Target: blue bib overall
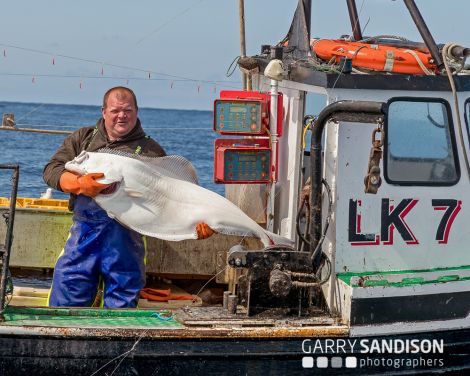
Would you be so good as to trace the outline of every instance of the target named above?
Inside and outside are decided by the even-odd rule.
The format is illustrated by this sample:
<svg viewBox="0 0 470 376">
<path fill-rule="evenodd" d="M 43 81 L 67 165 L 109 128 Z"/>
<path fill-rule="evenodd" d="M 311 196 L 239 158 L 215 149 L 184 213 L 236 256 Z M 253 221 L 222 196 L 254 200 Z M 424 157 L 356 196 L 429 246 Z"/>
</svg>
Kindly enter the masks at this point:
<svg viewBox="0 0 470 376">
<path fill-rule="evenodd" d="M 100 278 L 104 281 L 104 308 L 131 308 L 136 307 L 140 291 L 145 285 L 145 267 L 144 263 L 145 249 L 142 235 L 128 229 L 109 217 L 105 211 L 99 207 L 93 199 L 79 194 L 75 202 L 73 224 L 62 254 L 56 263 L 48 306 L 65 306 L 69 307 L 80 306 L 91 306 L 95 298 Z"/>
</svg>

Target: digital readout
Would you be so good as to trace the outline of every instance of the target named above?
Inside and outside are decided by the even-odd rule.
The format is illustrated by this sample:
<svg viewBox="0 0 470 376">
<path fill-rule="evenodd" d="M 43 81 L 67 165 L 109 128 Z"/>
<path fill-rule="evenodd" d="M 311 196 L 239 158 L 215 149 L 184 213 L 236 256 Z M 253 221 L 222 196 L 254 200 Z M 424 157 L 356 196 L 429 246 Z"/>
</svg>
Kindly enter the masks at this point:
<svg viewBox="0 0 470 376">
<path fill-rule="evenodd" d="M 247 108 L 246 107 L 242 107 L 230 106 L 229 112 L 234 113 L 245 113 L 247 112 Z"/>
<path fill-rule="evenodd" d="M 255 162 L 257 161 L 257 157 L 254 155 L 239 155 L 238 160 L 241 162 Z"/>
</svg>

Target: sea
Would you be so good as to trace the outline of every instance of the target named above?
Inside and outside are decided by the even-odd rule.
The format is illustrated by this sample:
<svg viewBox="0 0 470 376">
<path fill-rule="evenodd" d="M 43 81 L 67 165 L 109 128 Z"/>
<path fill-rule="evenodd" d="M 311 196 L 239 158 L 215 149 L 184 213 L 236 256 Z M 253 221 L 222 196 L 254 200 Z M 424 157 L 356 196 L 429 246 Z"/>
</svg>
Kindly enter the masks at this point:
<svg viewBox="0 0 470 376">
<path fill-rule="evenodd" d="M 182 155 L 191 161 L 197 170 L 200 186 L 224 195 L 224 185 L 213 183 L 213 144 L 218 135 L 213 130 L 212 111 L 183 110 L 144 108 L 139 108 L 138 114 L 145 132 L 158 142 L 164 148 L 168 155 Z M 60 134 L 31 133 L 0 130 L 0 164 L 18 164 L 20 168 L 18 197 L 39 198 L 48 187 L 43 181 L 42 172 L 45 165 L 65 139 L 66 135 Z M 100 106 L 6 102 L 0 102 L 0 114 L 13 113 L 17 128 L 33 128 L 43 130 L 62 130 L 73 131 L 81 127 L 94 125 L 101 115 Z M 12 188 L 11 175 L 11 170 L 0 170 L 0 197 L 10 197 Z M 53 190 L 53 198 L 66 199 L 69 195 Z"/>
</svg>

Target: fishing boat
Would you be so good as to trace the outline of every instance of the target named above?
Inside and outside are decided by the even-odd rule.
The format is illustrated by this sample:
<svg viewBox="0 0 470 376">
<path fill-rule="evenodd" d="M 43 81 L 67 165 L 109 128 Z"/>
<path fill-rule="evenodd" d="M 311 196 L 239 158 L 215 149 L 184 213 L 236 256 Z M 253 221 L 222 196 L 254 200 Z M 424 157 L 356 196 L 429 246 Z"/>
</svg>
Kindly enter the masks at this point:
<svg viewBox="0 0 470 376">
<path fill-rule="evenodd" d="M 417 43 L 389 37 L 363 37 L 354 0 L 347 0 L 353 35 L 324 42 L 310 39 L 311 1 L 299 0 L 289 33 L 280 43 L 262 46 L 260 55 L 239 58 L 238 64 L 247 79 L 245 90 L 221 92 L 214 104 L 214 130 L 222 137 L 214 143 L 214 179 L 227 185 L 226 195 L 266 228 L 295 241 L 295 246 L 262 246 L 259 240 L 216 235 L 206 240 L 173 243 L 149 238 L 148 273 L 176 281 L 186 279 L 214 280 L 225 289 L 222 302 L 204 305 L 197 298 L 173 306 L 171 301 L 156 305 L 142 300 L 139 309 L 111 310 L 96 308 L 45 308 L 43 291 L 25 288 L 23 296 L 10 285 L 9 268 L 52 268 L 70 227 L 71 215 L 57 200 L 17 199 L 18 166 L 1 166 L 13 172 L 12 195 L 3 208 L 5 244 L 2 249 L 0 348 L 0 375 L 104 374 L 122 375 L 225 374 L 379 374 L 444 373 L 465 374 L 470 368 L 470 257 L 466 224 L 470 215 L 464 198 L 470 176 L 470 76 L 465 61 L 470 49 L 452 44 L 437 45 L 413 0 L 404 0 L 425 43 Z M 318 114 L 306 113 L 306 95 L 313 95 L 324 104 Z M 263 207 L 261 219 L 255 217 L 253 207 Z"/>
</svg>

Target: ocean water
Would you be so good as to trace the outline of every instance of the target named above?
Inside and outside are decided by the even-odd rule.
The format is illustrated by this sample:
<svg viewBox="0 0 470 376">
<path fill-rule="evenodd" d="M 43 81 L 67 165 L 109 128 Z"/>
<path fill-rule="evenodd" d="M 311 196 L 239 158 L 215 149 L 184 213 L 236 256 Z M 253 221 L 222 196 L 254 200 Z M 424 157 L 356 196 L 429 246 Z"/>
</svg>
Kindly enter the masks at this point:
<svg viewBox="0 0 470 376">
<path fill-rule="evenodd" d="M 212 112 L 207 111 L 154 109 L 146 108 L 139 108 L 139 117 L 146 133 L 159 142 L 169 155 L 173 154 L 182 155 L 191 161 L 196 168 L 201 186 L 214 191 L 220 194 L 224 194 L 224 185 L 213 184 L 213 143 L 217 135 L 212 129 Z M 20 165 L 20 172 L 18 197 L 40 197 L 47 187 L 42 178 L 42 171 L 44 166 L 62 143 L 66 135 L 17 132 L 0 130 L 0 163 L 14 163 Z M 29 128 L 63 130 L 68 130 L 72 131 L 84 126 L 94 125 L 101 114 L 99 106 L 5 102 L 0 102 L 0 114 L 7 113 L 13 113 L 18 128 Z M 0 197 L 9 197 L 11 192 L 11 170 L 0 170 Z M 66 198 L 69 196 L 57 191 L 53 191 L 53 198 Z"/>
</svg>

